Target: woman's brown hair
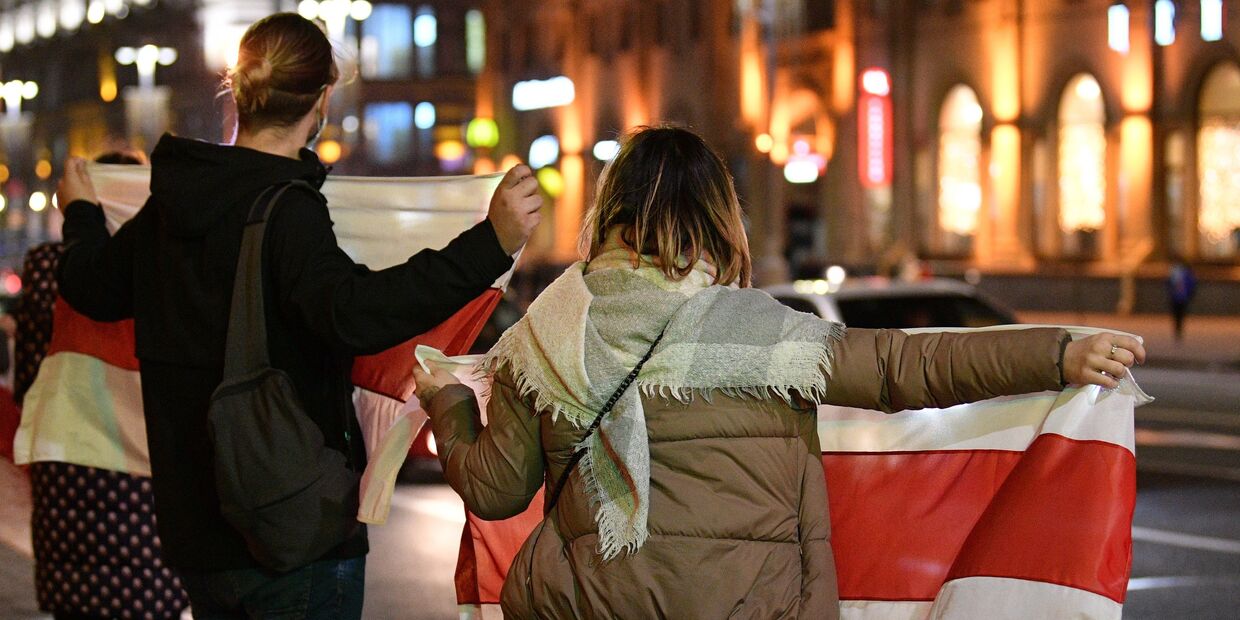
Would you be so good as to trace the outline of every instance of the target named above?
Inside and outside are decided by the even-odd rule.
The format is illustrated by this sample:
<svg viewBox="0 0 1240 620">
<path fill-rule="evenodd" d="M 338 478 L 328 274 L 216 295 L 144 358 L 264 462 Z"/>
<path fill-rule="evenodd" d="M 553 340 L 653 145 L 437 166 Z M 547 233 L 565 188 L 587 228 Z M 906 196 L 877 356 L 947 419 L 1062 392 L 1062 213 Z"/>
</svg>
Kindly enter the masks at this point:
<svg viewBox="0 0 1240 620">
<path fill-rule="evenodd" d="M 226 84 L 232 92 L 237 108 L 239 127 L 244 130 L 252 131 L 271 126 L 284 127 L 294 124 L 311 110 L 326 87 L 335 83 L 339 76 L 331 44 L 322 29 L 313 22 L 295 13 L 277 13 L 261 19 L 250 26 L 241 39 L 237 64 L 227 73 Z"/>
<path fill-rule="evenodd" d="M 715 283 L 749 286 L 752 272 L 751 260 L 740 207 L 731 176 L 721 158 L 698 135 L 686 129 L 674 127 L 640 127 L 624 138 L 618 154 L 604 168 L 593 207 L 588 212 L 582 236 L 582 247 L 588 260 L 598 256 L 609 233 L 618 227 L 622 240 L 641 254 L 655 257 L 657 266 L 672 280 L 681 280 L 691 272 L 697 259 L 704 259 L 716 268 Z"/>
</svg>

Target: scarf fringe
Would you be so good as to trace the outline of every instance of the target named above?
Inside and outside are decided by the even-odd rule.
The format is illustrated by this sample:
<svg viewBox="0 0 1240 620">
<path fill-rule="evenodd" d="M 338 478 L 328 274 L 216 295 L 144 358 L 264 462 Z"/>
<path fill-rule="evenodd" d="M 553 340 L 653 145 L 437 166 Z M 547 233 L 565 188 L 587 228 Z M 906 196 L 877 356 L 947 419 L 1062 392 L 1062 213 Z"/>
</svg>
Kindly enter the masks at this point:
<svg viewBox="0 0 1240 620">
<path fill-rule="evenodd" d="M 577 429 L 585 428 L 593 421 L 592 417 L 585 419 L 589 414 L 555 399 L 548 395 L 548 391 L 536 375 L 527 366 L 516 363 L 520 357 L 517 350 L 516 338 L 501 338 L 476 368 L 475 377 L 482 378 L 493 376 L 504 367 L 509 369 L 516 383 L 517 395 L 521 398 L 534 397 L 534 409 L 536 413 L 546 412 L 551 415 L 554 423 L 562 415 Z"/>
<path fill-rule="evenodd" d="M 815 403 L 824 402 L 826 395 L 826 377 L 832 374 L 835 362 L 835 349 L 833 345 L 844 337 L 846 330 L 844 324 L 832 323 L 826 337 L 828 341 L 819 355 L 812 369 L 802 368 L 797 373 L 809 374 L 816 378 L 804 383 L 791 383 L 739 386 L 699 386 L 677 385 L 644 381 L 639 377 L 636 383 L 643 396 L 663 398 L 689 405 L 698 396 L 710 404 L 714 392 L 739 400 L 758 400 L 777 399 L 790 406 L 797 406 L 797 396 Z M 518 372 L 514 365 L 510 364 L 514 372 Z"/>
<path fill-rule="evenodd" d="M 714 392 L 736 399 L 764 400 L 774 398 L 795 407 L 797 396 L 816 403 L 824 401 L 826 394 L 826 379 L 833 371 L 835 359 L 834 346 L 824 346 L 816 361 L 813 373 L 822 378 L 805 383 L 790 383 L 743 386 L 700 386 L 674 385 L 644 381 L 639 377 L 635 383 L 643 396 L 663 398 L 690 405 L 698 396 L 710 404 Z M 519 398 L 533 397 L 536 412 L 548 412 L 555 422 L 561 414 L 576 428 L 586 428 L 598 413 L 580 410 L 550 397 L 538 376 L 525 365 L 517 363 L 519 358 L 512 343 L 501 339 L 478 366 L 476 372 L 481 376 L 491 376 L 506 366 L 512 373 Z M 832 344 L 843 338 L 846 328 L 841 324 L 833 324 L 828 335 Z"/>
<path fill-rule="evenodd" d="M 577 449 L 584 449 L 585 453 L 579 462 L 579 468 L 591 506 L 594 510 L 594 519 L 598 528 L 599 551 L 604 561 L 608 561 L 622 554 L 628 555 L 636 552 L 644 543 L 649 535 L 645 522 L 636 523 L 643 511 L 635 511 L 632 519 L 622 510 L 611 501 L 604 501 L 604 493 L 595 474 L 593 452 L 589 444 L 593 437 L 577 445 Z"/>
</svg>

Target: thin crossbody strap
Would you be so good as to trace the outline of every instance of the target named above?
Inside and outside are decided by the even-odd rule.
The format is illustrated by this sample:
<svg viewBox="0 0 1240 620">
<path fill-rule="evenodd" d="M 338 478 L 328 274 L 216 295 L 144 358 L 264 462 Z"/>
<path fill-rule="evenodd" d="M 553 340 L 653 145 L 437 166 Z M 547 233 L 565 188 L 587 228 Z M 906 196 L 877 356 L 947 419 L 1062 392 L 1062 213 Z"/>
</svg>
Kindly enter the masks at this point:
<svg viewBox="0 0 1240 620">
<path fill-rule="evenodd" d="M 646 353 L 626 377 L 596 416 L 578 443 L 579 446 L 585 442 L 599 427 L 603 418 L 611 411 L 620 398 L 627 390 L 638 375 L 643 366 L 650 358 L 663 337 L 666 327 L 655 339 Z M 579 447 L 573 454 L 544 505 L 544 515 L 549 514 L 556 504 L 568 480 L 570 475 L 586 452 L 584 447 Z"/>
</svg>

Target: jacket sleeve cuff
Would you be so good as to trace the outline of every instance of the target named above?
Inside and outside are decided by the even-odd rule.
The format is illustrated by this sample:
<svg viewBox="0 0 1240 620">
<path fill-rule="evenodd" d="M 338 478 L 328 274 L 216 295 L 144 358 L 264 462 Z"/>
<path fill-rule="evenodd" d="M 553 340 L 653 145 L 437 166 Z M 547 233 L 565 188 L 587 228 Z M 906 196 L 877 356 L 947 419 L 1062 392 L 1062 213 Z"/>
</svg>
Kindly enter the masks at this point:
<svg viewBox="0 0 1240 620">
<path fill-rule="evenodd" d="M 1066 388 L 1067 384 L 1064 373 L 1064 358 L 1068 344 L 1072 341 L 1071 334 L 1064 330 L 1059 339 L 1059 354 L 1057 364 L 1060 388 Z"/>
<path fill-rule="evenodd" d="M 101 221 L 106 221 L 102 207 L 98 204 L 90 202 L 86 200 L 75 200 L 64 207 L 63 212 L 66 219 L 71 218 L 79 219 L 84 218 Z"/>
<path fill-rule="evenodd" d="M 460 383 L 444 386 L 426 403 L 421 403 L 429 417 L 433 420 L 452 410 L 463 401 L 476 399 L 474 392 L 469 386 Z"/>
<path fill-rule="evenodd" d="M 490 274 L 489 278 L 496 279 L 513 267 L 513 257 L 506 254 L 489 219 L 485 219 L 461 234 L 449 245 L 459 247 L 481 273 Z"/>
<path fill-rule="evenodd" d="M 471 388 L 462 384 L 447 385 L 433 396 L 428 403 L 421 403 L 428 415 L 432 431 L 439 446 L 439 458 L 441 465 L 447 469 L 447 460 L 458 443 L 473 444 L 482 427 L 481 418 L 475 394 Z"/>
</svg>

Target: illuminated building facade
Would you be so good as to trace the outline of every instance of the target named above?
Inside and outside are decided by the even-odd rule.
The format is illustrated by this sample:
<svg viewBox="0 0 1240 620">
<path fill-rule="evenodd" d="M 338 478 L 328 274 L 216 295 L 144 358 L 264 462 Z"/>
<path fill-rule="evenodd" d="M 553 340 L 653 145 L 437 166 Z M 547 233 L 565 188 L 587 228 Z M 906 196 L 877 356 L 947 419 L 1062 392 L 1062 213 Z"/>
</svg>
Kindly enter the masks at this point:
<svg viewBox="0 0 1240 620">
<path fill-rule="evenodd" d="M 250 23 L 276 11 L 297 11 L 322 22 L 336 48 L 342 76 L 333 96 L 330 118 L 317 147 L 322 158 L 342 173 L 374 175 L 432 175 L 470 172 L 471 164 L 465 143 L 467 123 L 475 117 L 476 81 L 486 60 L 486 23 L 478 3 L 442 0 L 60 0 L 0 0 L 0 97 L 6 110 L 0 117 L 0 197 L 0 267 L 18 268 L 26 247 L 58 234 L 58 219 L 49 202 L 63 161 L 69 155 L 90 157 L 111 149 L 129 147 L 149 151 L 165 131 L 212 141 L 230 140 L 234 124 L 229 97 L 219 97 L 224 70 L 235 62 L 238 41 Z"/>
<path fill-rule="evenodd" d="M 218 141 L 230 124 L 226 98 L 217 98 L 219 78 L 247 24 L 275 10 L 295 10 L 322 20 L 341 51 L 344 74 L 318 151 L 339 173 L 381 175 L 446 174 L 500 170 L 518 159 L 534 164 L 550 199 L 545 221 L 526 255 L 531 262 L 559 264 L 576 258 L 576 237 L 602 165 L 614 152 L 617 133 L 636 125 L 672 122 L 694 127 L 725 156 L 735 176 L 747 214 L 759 281 L 818 275 L 830 264 L 886 273 L 913 256 L 950 275 L 976 269 L 991 281 L 1001 277 L 1094 279 L 1119 282 L 1121 307 L 1157 297 L 1170 259 L 1181 257 L 1193 263 L 1207 290 L 1214 283 L 1240 283 L 1240 0 L 390 0 L 0 0 L 0 99 L 4 99 L 0 253 L 11 259 L 52 228 L 35 192 L 47 197 L 65 154 L 90 155 L 121 141 L 149 148 L 162 130 Z M 1118 294 L 1110 289 L 1100 297 L 1113 309 Z"/>
<path fill-rule="evenodd" d="M 896 115 L 891 239 L 951 273 L 977 267 L 982 273 L 1104 279 L 1118 283 L 1117 292 L 1101 295 L 1122 309 L 1164 310 L 1161 286 L 1171 260 L 1188 260 L 1204 278 L 1217 283 L 1212 295 L 1235 295 L 1240 277 L 1240 67 L 1240 2 L 1204 0 L 1122 2 L 1097 0 L 1031 2 L 1026 0 L 952 1 L 869 2 L 858 20 L 883 25 L 888 45 L 858 44 L 863 63 L 891 68 Z"/>
<path fill-rule="evenodd" d="M 493 109 L 502 138 L 494 154 L 526 156 L 538 136 L 556 137 L 554 225 L 542 241 L 548 259 L 567 261 L 600 164 L 591 147 L 625 126 L 672 121 L 696 128 L 728 157 L 747 207 L 759 275 L 766 279 L 817 274 L 835 262 L 885 273 L 912 256 L 930 262 L 938 273 L 961 274 L 974 269 L 989 276 L 1107 281 L 1100 308 L 1162 310 L 1161 281 L 1172 258 L 1190 260 L 1204 281 L 1235 285 L 1240 279 L 1240 53 L 1240 2 L 1205 0 L 1119 2 L 1104 0 L 859 0 L 607 1 L 546 0 L 487 4 L 505 17 L 492 36 L 495 63 L 479 91 L 479 109 Z M 572 80 L 573 98 L 533 109 L 512 100 L 517 83 L 557 77 Z"/>
</svg>

